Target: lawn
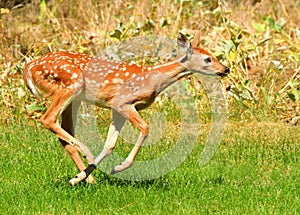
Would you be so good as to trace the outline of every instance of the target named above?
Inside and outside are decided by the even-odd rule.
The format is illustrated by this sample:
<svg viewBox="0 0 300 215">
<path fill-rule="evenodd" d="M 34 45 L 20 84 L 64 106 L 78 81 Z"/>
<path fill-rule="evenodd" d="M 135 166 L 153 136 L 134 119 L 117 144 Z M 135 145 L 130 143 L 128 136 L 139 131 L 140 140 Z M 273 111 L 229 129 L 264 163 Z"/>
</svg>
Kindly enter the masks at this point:
<svg viewBox="0 0 300 215">
<path fill-rule="evenodd" d="M 300 124 L 300 29 L 300 0 L 251 0 L 222 0 L 198 1 L 190 0 L 138 1 L 50 0 L 0 1 L 0 4 L 0 165 L 0 214 L 156 214 L 184 215 L 197 214 L 300 214 L 300 164 L 299 160 Z M 178 32 L 184 33 L 192 42 L 197 31 L 201 33 L 201 47 L 213 54 L 219 61 L 230 68 L 230 74 L 220 81 L 222 94 L 215 95 L 216 84 L 210 85 L 193 77 L 184 78 L 176 87 L 181 97 L 177 101 L 174 92 L 164 94 L 148 109 L 142 112 L 142 116 L 150 123 L 150 134 L 137 157 L 137 161 L 149 161 L 162 157 L 175 147 L 182 134 L 186 135 L 180 145 L 177 158 L 185 154 L 185 150 L 193 147 L 182 164 L 165 174 L 150 180 L 123 180 L 120 173 L 114 176 L 106 173 L 121 160 L 111 156 L 105 160 L 93 174 L 97 181 L 96 185 L 81 183 L 73 187 L 67 182 L 79 172 L 54 135 L 38 122 L 50 100 L 37 99 L 27 90 L 22 77 L 25 64 L 50 51 L 65 50 L 100 56 L 104 50 L 113 50 L 108 57 L 121 56 L 132 57 L 131 61 L 146 65 L 155 65 L 175 56 L 174 47 L 167 43 L 176 39 Z M 98 146 L 99 134 L 105 139 L 110 121 L 110 113 L 99 109 L 93 110 L 97 123 L 79 117 L 80 122 L 76 134 L 78 138 L 89 145 L 95 154 L 102 149 Z M 221 124 L 215 116 L 216 110 L 221 110 L 224 114 L 219 119 L 227 119 L 226 127 L 218 151 L 206 166 L 199 167 L 199 159 L 205 145 L 212 123 Z M 121 157 L 127 156 L 137 135 L 128 124 L 114 152 Z M 162 162 L 159 167 L 135 173 L 137 162 L 124 173 L 141 175 L 151 172 L 161 172 L 170 167 Z M 156 47 L 147 38 L 165 38 L 162 44 Z M 184 124 L 181 118 L 183 112 L 187 115 L 188 123 Z M 181 101 L 193 103 L 187 109 Z M 199 136 L 190 141 L 195 133 L 199 132 Z M 197 116 L 190 114 L 195 108 Z M 215 98 L 219 104 L 212 103 Z"/>
<path fill-rule="evenodd" d="M 203 144 L 198 143 L 186 161 L 177 168 L 164 176 L 148 181 L 128 181 L 119 179 L 97 170 L 93 172 L 98 184 L 90 184 L 82 183 L 74 187 L 68 185 L 68 180 L 76 174 L 77 170 L 56 139 L 54 135 L 44 129 L 39 125 L 28 125 L 28 121 L 6 126 L 1 125 L 0 144 L 1 151 L 0 164 L 1 175 L 0 182 L 0 192 L 2 203 L 0 210 L 0 214 L 300 214 L 299 200 L 300 194 L 299 168 L 299 126 L 287 126 L 281 123 L 228 123 L 220 148 L 212 160 L 204 167 L 199 167 L 198 163 Z M 138 159 L 152 152 L 145 150 L 139 155 Z M 160 144 L 165 144 L 164 139 Z"/>
</svg>

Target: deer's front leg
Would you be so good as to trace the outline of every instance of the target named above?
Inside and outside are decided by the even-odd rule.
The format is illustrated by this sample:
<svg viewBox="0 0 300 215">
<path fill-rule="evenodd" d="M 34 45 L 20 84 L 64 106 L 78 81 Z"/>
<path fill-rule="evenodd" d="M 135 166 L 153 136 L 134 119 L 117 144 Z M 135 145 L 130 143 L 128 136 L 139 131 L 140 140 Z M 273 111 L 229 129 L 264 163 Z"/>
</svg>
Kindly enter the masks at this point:
<svg viewBox="0 0 300 215">
<path fill-rule="evenodd" d="M 132 165 L 139 150 L 147 136 L 147 134 L 144 134 L 141 132 L 136 143 L 134 147 L 127 158 L 123 162 L 116 166 L 112 169 L 111 174 L 112 175 L 116 173 L 120 172 L 127 169 L 128 168 Z"/>
<path fill-rule="evenodd" d="M 100 162 L 112 152 L 115 147 L 119 134 L 124 124 L 125 120 L 125 118 L 117 112 L 114 109 L 112 113 L 113 119 L 113 120 L 110 126 L 109 130 L 104 147 L 102 151 L 99 156 L 95 159 L 95 163 L 97 167 L 98 166 Z"/>
<path fill-rule="evenodd" d="M 91 164 L 72 179 L 68 182 L 72 185 L 74 185 L 89 177 L 89 175 L 99 164 L 102 160 L 110 154 L 115 147 L 119 134 L 124 124 L 125 120 L 125 118 L 117 112 L 113 110 L 113 120 L 110 126 L 106 141 L 103 149 L 99 156 L 95 159 L 95 163 Z"/>
<path fill-rule="evenodd" d="M 149 131 L 149 127 L 147 123 L 141 117 L 134 107 L 134 105 L 130 105 L 128 109 L 122 108 L 122 110 L 121 114 L 127 118 L 130 122 L 138 128 L 141 132 L 139 136 L 135 145 L 129 155 L 125 160 L 125 161 L 120 164 L 116 166 L 112 169 L 111 174 L 114 174 L 122 171 L 128 168 L 132 165 L 139 150 L 147 136 Z"/>
</svg>

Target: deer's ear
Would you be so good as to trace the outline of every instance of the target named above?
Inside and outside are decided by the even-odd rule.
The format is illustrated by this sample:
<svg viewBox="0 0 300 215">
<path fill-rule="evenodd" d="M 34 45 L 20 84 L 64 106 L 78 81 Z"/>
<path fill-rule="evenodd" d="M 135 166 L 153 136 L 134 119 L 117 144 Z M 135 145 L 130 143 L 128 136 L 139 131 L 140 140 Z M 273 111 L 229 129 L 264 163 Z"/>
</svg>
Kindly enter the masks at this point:
<svg viewBox="0 0 300 215">
<path fill-rule="evenodd" d="M 192 47 L 196 48 L 197 47 L 199 46 L 201 38 L 200 33 L 200 31 L 198 31 L 195 36 L 192 42 L 191 43 Z"/>
<path fill-rule="evenodd" d="M 181 33 L 179 33 L 178 36 L 177 41 L 179 49 L 185 53 L 188 60 L 190 58 L 191 54 L 192 50 L 191 52 L 191 44 L 189 40 L 188 40 L 186 36 Z"/>
</svg>

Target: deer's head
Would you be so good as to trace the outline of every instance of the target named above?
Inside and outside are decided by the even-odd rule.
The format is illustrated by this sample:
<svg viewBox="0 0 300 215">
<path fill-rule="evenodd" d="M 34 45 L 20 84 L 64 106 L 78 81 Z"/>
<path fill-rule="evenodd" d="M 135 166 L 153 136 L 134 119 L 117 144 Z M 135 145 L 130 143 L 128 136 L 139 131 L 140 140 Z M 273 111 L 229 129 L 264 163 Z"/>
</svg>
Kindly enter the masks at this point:
<svg viewBox="0 0 300 215">
<path fill-rule="evenodd" d="M 196 35 L 194 40 L 192 43 L 181 33 L 179 33 L 177 40 L 178 45 L 181 50 L 186 54 L 182 57 L 180 61 L 183 66 L 188 70 L 189 70 L 194 73 L 200 73 L 208 75 L 217 75 L 222 77 L 228 75 L 230 71 L 230 69 L 221 63 L 213 56 L 210 53 L 203 49 L 197 47 L 199 43 L 199 35 Z"/>
</svg>

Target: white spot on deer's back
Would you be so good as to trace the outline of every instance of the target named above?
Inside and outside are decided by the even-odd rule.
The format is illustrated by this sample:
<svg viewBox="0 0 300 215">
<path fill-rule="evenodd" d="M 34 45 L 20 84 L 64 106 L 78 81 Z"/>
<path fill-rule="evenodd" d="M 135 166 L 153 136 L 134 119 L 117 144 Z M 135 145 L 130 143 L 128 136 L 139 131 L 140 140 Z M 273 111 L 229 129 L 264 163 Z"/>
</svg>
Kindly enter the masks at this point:
<svg viewBox="0 0 300 215">
<path fill-rule="evenodd" d="M 81 63 L 79 67 L 80 69 L 81 70 L 88 71 L 88 67 L 86 65 L 82 64 Z"/>
<path fill-rule="evenodd" d="M 78 74 L 77 73 L 73 73 L 70 79 L 72 79 L 70 80 L 78 78 Z"/>
<path fill-rule="evenodd" d="M 113 79 L 112 80 L 112 81 L 114 84 L 123 83 L 123 80 L 119 78 L 115 78 Z"/>
</svg>

